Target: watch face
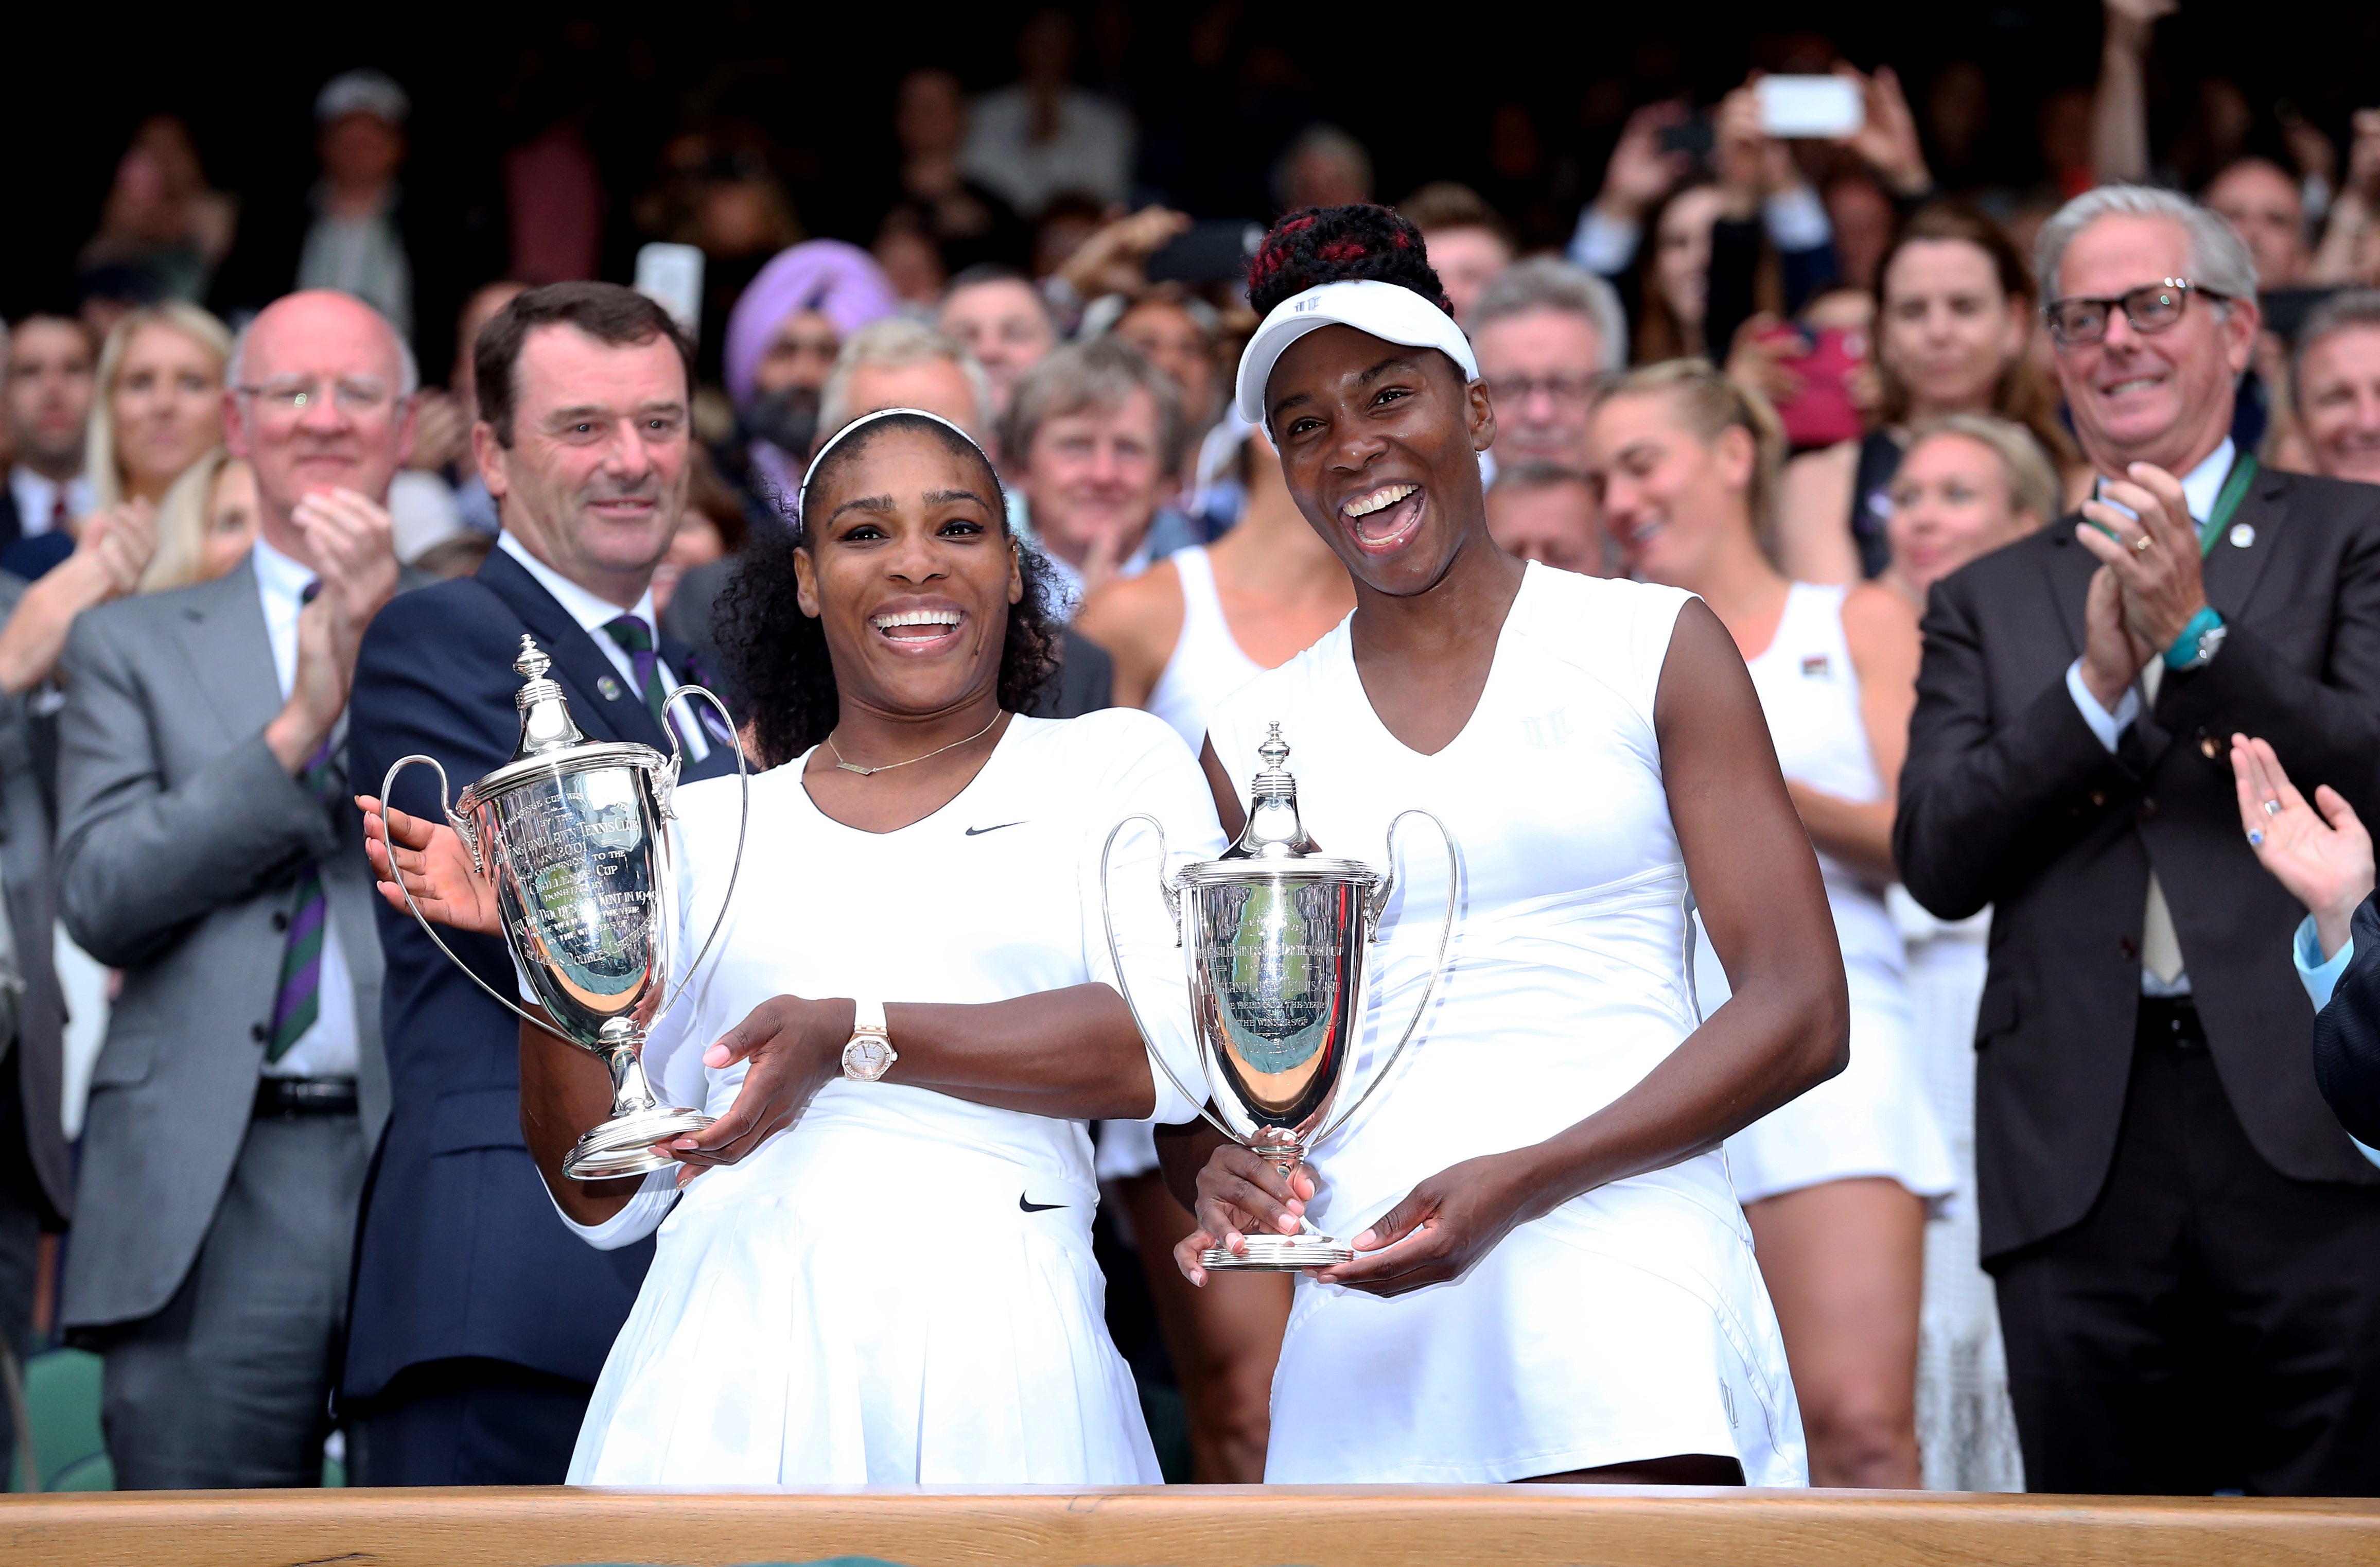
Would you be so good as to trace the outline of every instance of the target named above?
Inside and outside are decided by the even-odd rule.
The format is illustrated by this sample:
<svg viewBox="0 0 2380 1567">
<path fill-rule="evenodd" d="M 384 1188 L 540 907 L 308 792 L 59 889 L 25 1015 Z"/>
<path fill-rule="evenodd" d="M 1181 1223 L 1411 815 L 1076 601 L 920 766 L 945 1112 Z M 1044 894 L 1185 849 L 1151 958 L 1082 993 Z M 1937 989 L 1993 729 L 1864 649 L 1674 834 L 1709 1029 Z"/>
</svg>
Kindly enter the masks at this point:
<svg viewBox="0 0 2380 1567">
<path fill-rule="evenodd" d="M 891 1050 L 884 1041 L 874 1037 L 863 1036 L 849 1040 L 844 1053 L 844 1064 L 847 1075 L 871 1081 L 880 1078 L 891 1063 Z"/>
</svg>

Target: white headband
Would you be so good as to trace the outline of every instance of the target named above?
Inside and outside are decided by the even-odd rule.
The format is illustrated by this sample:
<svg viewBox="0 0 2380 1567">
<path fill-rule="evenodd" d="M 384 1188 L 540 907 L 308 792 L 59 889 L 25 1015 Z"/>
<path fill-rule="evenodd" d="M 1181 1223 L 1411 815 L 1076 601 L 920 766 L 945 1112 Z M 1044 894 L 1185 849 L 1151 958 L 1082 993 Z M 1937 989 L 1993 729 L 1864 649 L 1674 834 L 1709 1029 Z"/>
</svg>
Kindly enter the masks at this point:
<svg viewBox="0 0 2380 1567">
<path fill-rule="evenodd" d="M 1281 356 L 1302 336 L 1327 324 L 1345 324 L 1397 346 L 1440 348 L 1461 368 L 1467 382 L 1480 378 L 1478 364 L 1467 337 L 1450 316 L 1409 287 L 1374 280 L 1336 282 L 1309 288 L 1281 303 L 1266 317 L 1240 358 L 1234 402 L 1242 418 L 1257 428 L 1268 428 L 1265 396 L 1269 375 Z"/>
<path fill-rule="evenodd" d="M 897 416 L 909 416 L 929 420 L 959 434 L 984 460 L 992 470 L 996 488 L 1000 483 L 996 467 L 978 440 L 961 426 L 941 415 L 915 407 L 893 407 L 875 410 L 855 418 L 834 433 L 819 450 L 804 471 L 797 492 L 794 525 L 797 539 L 803 530 L 808 490 L 821 463 L 839 443 L 871 422 Z M 1003 492 L 995 497 L 995 504 L 1004 507 L 1006 499 Z"/>
</svg>

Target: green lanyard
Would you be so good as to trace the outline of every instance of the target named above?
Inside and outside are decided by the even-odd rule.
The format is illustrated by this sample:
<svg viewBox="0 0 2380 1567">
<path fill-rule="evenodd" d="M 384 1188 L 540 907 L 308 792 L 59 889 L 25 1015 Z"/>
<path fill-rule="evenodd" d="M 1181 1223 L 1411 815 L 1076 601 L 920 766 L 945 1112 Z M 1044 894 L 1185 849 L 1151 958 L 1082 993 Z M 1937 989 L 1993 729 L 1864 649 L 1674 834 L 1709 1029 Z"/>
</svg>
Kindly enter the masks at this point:
<svg viewBox="0 0 2380 1567">
<path fill-rule="evenodd" d="M 2236 461 L 2218 494 L 2211 514 L 2201 528 L 2202 557 L 2208 555 L 2244 498 L 2258 469 L 2258 459 L 2252 454 L 2242 454 Z"/>
</svg>

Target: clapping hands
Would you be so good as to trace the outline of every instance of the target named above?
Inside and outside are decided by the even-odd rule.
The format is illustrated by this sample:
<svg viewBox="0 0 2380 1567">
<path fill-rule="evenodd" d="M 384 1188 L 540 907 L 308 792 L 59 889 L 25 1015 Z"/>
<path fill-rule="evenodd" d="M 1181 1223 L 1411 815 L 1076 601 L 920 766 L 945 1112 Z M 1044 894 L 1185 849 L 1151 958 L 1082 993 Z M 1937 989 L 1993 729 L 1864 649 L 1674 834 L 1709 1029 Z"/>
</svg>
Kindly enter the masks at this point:
<svg viewBox="0 0 2380 1567">
<path fill-rule="evenodd" d="M 2374 840 L 2349 802 L 2328 784 L 2318 785 L 2311 806 L 2289 780 L 2269 742 L 2234 734 L 2229 751 L 2242 827 L 2261 864 L 2313 916 L 2324 956 L 2333 955 L 2347 942 L 2352 913 L 2374 888 Z"/>
</svg>

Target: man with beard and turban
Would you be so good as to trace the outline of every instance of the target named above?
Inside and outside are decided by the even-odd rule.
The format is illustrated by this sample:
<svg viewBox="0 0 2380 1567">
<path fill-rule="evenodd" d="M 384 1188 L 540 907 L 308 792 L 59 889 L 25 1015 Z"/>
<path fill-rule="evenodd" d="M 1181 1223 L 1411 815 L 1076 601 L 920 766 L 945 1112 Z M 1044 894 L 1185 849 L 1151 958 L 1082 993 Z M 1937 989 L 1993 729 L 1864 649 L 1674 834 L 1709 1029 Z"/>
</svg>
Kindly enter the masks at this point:
<svg viewBox="0 0 2380 1567">
<path fill-rule="evenodd" d="M 862 327 L 894 313 L 900 302 L 883 271 L 864 249 L 840 241 L 821 239 L 793 246 L 768 262 L 738 299 L 729 318 L 722 355 L 725 380 L 747 448 L 747 486 L 763 511 L 774 516 L 790 503 L 797 477 L 816 442 L 820 393 L 844 342 Z"/>
</svg>

